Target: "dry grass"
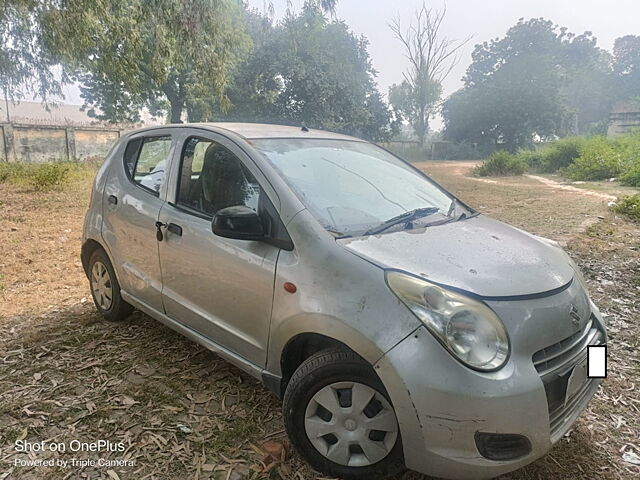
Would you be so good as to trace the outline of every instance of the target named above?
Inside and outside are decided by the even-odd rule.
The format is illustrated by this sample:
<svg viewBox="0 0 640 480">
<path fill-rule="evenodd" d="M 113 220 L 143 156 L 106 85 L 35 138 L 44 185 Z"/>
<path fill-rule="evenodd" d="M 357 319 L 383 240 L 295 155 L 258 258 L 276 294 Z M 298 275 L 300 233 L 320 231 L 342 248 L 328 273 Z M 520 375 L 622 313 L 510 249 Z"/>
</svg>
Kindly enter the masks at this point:
<svg viewBox="0 0 640 480">
<path fill-rule="evenodd" d="M 101 478 L 119 479 L 274 478 L 312 479 L 317 477 L 289 448 L 284 434 L 278 401 L 260 384 L 231 365 L 138 312 L 122 324 L 106 323 L 95 314 L 79 260 L 82 219 L 88 200 L 90 181 L 84 178 L 64 192 L 38 194 L 0 183 L 0 448 L 0 479 Z M 639 356 L 640 228 L 610 214 L 603 198 L 556 189 L 529 178 L 496 179 L 496 183 L 478 181 L 464 176 L 471 164 L 428 163 L 421 166 L 466 201 L 485 213 L 533 232 L 562 241 L 585 270 L 593 297 L 609 319 L 610 347 L 609 377 L 570 434 L 547 456 L 522 470 L 502 478 L 514 480 L 563 479 L 624 479 L 640 476 L 640 468 L 622 460 L 623 452 L 640 452 L 640 360 Z M 64 453 L 59 458 L 125 458 L 135 462 L 132 467 L 13 468 L 15 439 L 22 438 L 32 441 L 93 441 L 100 438 L 127 444 L 126 454 Z M 424 477 L 408 472 L 401 480 L 416 480 Z"/>
</svg>

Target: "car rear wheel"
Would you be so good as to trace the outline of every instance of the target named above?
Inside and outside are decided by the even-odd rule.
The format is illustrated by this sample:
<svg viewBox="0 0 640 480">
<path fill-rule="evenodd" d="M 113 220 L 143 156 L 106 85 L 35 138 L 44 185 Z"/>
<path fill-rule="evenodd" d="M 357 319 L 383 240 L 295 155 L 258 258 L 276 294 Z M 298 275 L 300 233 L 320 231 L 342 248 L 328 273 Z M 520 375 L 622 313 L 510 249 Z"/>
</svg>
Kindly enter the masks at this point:
<svg viewBox="0 0 640 480">
<path fill-rule="evenodd" d="M 89 262 L 89 279 L 92 296 L 97 309 L 107 320 L 114 321 L 122 320 L 128 317 L 133 310 L 132 306 L 123 300 L 120 294 L 120 287 L 111 263 L 106 254 L 102 249 L 97 249 L 91 256 Z"/>
<path fill-rule="evenodd" d="M 312 356 L 300 365 L 292 377 L 285 392 L 284 403 L 285 425 L 289 436 L 296 449 L 314 469 L 328 475 L 348 479 L 376 479 L 385 478 L 404 470 L 401 441 L 396 416 L 385 389 L 370 365 L 353 352 L 340 350 L 325 350 Z"/>
</svg>

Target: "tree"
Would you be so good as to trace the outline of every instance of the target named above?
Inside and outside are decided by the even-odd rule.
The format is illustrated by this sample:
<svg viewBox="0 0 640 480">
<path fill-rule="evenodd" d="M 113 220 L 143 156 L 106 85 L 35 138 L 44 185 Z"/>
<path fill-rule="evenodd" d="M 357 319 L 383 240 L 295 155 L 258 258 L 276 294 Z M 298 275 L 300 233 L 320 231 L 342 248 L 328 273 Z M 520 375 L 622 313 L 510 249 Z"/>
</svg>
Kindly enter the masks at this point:
<svg viewBox="0 0 640 480">
<path fill-rule="evenodd" d="M 137 120 L 142 106 L 155 110 L 169 109 L 171 122 L 180 123 L 185 107 L 189 113 L 191 121 L 203 120 L 211 116 L 209 97 L 217 98 L 219 107 L 225 109 L 229 104 L 225 94 L 233 71 L 250 45 L 242 20 L 242 5 L 236 0 L 132 0 L 125 2 L 114 0 L 67 0 L 55 4 L 47 13 L 45 25 L 48 33 L 47 43 L 50 51 L 62 58 L 66 66 L 80 84 L 83 99 L 90 115 L 113 122 Z"/>
<path fill-rule="evenodd" d="M 42 49 L 42 31 L 40 27 L 40 20 L 43 10 L 43 3 L 35 0 L 0 0 L 0 86 L 5 97 L 5 101 L 18 99 L 30 94 L 36 95 L 46 101 L 50 95 L 61 95 L 60 83 L 53 74 L 50 68 L 54 63 L 53 59 Z"/>
<path fill-rule="evenodd" d="M 274 25 L 269 19 L 252 11 L 247 18 L 247 29 L 253 40 L 254 49 L 237 71 L 229 96 L 233 106 L 229 112 L 220 116 L 225 120 L 279 122 L 332 130 L 365 137 L 374 140 L 380 140 L 390 136 L 390 113 L 374 83 L 375 71 L 372 66 L 367 49 L 368 43 L 365 38 L 355 36 L 344 22 L 327 19 L 316 2 L 306 2 L 301 12 L 295 14 L 291 12 L 280 22 Z"/>
<path fill-rule="evenodd" d="M 619 100 L 626 100 L 640 97 L 640 36 L 628 35 L 615 40 L 613 53 L 614 57 L 614 69 L 620 89 Z"/>
<path fill-rule="evenodd" d="M 611 106 L 610 81 L 611 71 L 609 55 L 596 46 L 596 40 L 589 31 L 577 36 L 545 19 L 537 18 L 526 21 L 521 18 L 516 25 L 509 29 L 505 37 L 476 45 L 472 55 L 472 62 L 464 78 L 465 85 L 462 91 L 450 97 L 445 104 L 443 112 L 446 126 L 445 137 L 450 139 L 499 144 L 512 151 L 538 140 L 599 129 L 606 121 Z"/>
<path fill-rule="evenodd" d="M 390 88 L 389 95 L 390 102 L 396 114 L 411 124 L 421 144 L 423 144 L 429 129 L 429 119 L 435 112 L 435 108 L 442 94 L 442 83 L 457 63 L 459 50 L 470 40 L 456 41 L 442 36 L 440 31 L 446 12 L 446 8 L 441 11 L 429 9 L 424 2 L 416 12 L 415 21 L 407 29 L 403 28 L 399 19 L 392 22 L 390 27 L 395 36 L 402 44 L 410 66 L 404 74 L 404 81 Z"/>
<path fill-rule="evenodd" d="M 476 143 L 482 148 L 498 145 L 510 151 L 514 151 L 521 147 L 530 145 L 535 138 L 543 139 L 553 137 L 562 127 L 568 115 L 560 93 L 560 78 L 547 66 L 533 63 L 530 57 L 523 56 L 520 60 L 511 62 L 503 68 L 489 81 L 470 87 L 465 87 L 454 94 L 444 103 L 443 114 L 445 125 L 444 137 L 451 141 Z"/>
</svg>

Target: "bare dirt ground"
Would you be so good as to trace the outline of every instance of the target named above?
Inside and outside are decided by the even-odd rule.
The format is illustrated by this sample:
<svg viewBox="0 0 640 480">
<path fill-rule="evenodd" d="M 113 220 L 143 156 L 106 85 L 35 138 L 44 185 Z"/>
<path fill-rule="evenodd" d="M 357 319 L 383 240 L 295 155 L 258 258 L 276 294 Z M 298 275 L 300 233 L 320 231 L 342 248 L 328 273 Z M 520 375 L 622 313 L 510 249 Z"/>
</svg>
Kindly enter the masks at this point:
<svg viewBox="0 0 640 480">
<path fill-rule="evenodd" d="M 201 479 L 319 479 L 290 448 L 283 430 L 279 401 L 257 382 L 229 364 L 138 312 L 121 324 L 106 323 L 95 313 L 79 259 L 82 220 L 90 192 L 90 178 L 77 180 L 62 192 L 36 193 L 7 184 L 0 185 L 0 479 Z M 418 165 L 469 204 L 486 214 L 563 243 L 584 270 L 593 298 L 609 320 L 609 377 L 572 430 L 550 454 L 518 472 L 501 477 L 506 480 L 615 479 L 639 478 L 640 467 L 632 463 L 640 453 L 640 226 L 610 214 L 606 198 L 588 192 L 618 195 L 617 185 L 581 184 L 568 189 L 530 177 L 497 178 L 487 183 L 465 176 L 473 162 L 431 162 Z M 15 467 L 15 458 L 29 458 L 14 451 L 15 440 L 62 442 L 108 440 L 127 444 L 126 452 L 33 454 L 32 458 L 125 459 L 134 466 Z M 423 476 L 408 472 L 397 480 L 420 480 Z"/>
</svg>

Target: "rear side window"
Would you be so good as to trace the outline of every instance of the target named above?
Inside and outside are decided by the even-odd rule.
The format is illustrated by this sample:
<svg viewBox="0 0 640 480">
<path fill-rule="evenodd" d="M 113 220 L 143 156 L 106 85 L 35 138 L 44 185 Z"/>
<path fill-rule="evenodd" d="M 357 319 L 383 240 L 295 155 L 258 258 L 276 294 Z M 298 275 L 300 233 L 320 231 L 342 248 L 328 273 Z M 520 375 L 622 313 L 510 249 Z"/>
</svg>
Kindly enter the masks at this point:
<svg viewBox="0 0 640 480">
<path fill-rule="evenodd" d="M 164 136 L 162 137 L 138 138 L 129 142 L 125 150 L 124 159 L 124 165 L 127 174 L 132 181 L 154 194 L 158 195 L 160 189 L 164 181 L 167 163 L 171 146 L 171 136 Z"/>
</svg>

